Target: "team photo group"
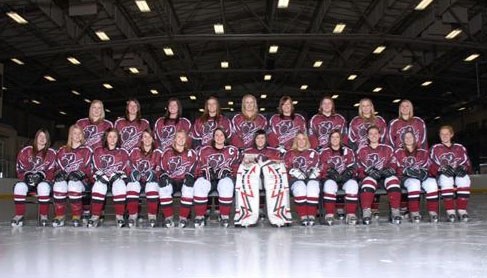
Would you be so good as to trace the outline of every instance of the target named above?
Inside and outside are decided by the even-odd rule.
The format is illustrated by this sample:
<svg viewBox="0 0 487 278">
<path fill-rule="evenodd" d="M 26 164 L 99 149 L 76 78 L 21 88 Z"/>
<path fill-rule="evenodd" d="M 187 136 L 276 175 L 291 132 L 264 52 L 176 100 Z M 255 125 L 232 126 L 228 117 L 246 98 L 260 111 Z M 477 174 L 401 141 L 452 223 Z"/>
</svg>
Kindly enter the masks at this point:
<svg viewBox="0 0 487 278">
<path fill-rule="evenodd" d="M 467 222 L 471 166 L 466 149 L 454 141 L 454 130 L 450 125 L 441 126 L 437 132 L 440 143 L 429 147 L 424 120 L 414 115 L 414 106 L 408 99 L 399 102 L 398 117 L 387 122 L 376 113 L 372 101 L 365 97 L 358 105 L 358 115 L 349 121 L 336 112 L 333 98 L 324 97 L 317 108 L 318 112 L 308 120 L 295 112 L 292 98 L 286 95 L 280 99 L 277 113 L 268 119 L 259 112 L 257 100 L 253 95 L 244 95 L 240 112 L 230 119 L 221 114 L 219 100 L 213 96 L 206 100 L 203 114 L 193 122 L 182 116 L 182 106 L 177 98 L 168 99 L 165 114 L 152 125 L 142 117 L 140 103 L 135 99 L 127 100 L 126 115 L 113 123 L 105 119 L 105 111 L 102 101 L 92 100 L 89 110 L 89 116 L 70 126 L 66 143 L 56 151 L 51 146 L 50 135 L 47 129 L 38 129 L 31 145 L 25 147 L 17 154 L 16 169 L 18 181 L 14 186 L 15 214 L 11 222 L 12 227 L 23 226 L 27 198 L 32 195 L 38 201 L 39 225 L 61 227 L 68 223 L 75 227 L 98 227 L 103 219 L 107 197 L 112 199 L 117 227 L 135 227 L 141 223 L 137 220 L 143 216 L 150 227 L 158 227 L 161 218 L 163 227 L 186 227 L 192 222 L 196 228 L 206 225 L 209 196 L 217 194 L 220 226 L 225 227 L 232 225 L 246 227 L 255 225 L 264 217 L 274 226 L 289 226 L 295 218 L 301 226 L 312 226 L 319 222 L 318 216 L 323 214 L 322 224 L 332 225 L 342 218 L 346 224 L 371 224 L 379 213 L 378 190 L 387 194 L 389 222 L 396 224 L 406 221 L 417 223 L 424 221 L 439 222 L 441 214 L 449 222 Z M 421 197 L 425 199 L 426 212 L 421 211 Z M 51 204 L 54 208 L 54 217 L 49 219 Z"/>
</svg>

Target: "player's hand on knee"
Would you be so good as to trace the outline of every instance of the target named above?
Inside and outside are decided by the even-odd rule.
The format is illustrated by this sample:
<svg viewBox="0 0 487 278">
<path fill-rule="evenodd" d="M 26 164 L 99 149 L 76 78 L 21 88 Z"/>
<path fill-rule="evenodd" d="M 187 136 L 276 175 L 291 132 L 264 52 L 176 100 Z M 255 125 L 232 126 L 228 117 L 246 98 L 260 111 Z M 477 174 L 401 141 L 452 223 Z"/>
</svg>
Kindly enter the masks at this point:
<svg viewBox="0 0 487 278">
<path fill-rule="evenodd" d="M 159 180 L 159 185 L 161 188 L 164 187 L 168 186 L 170 183 L 170 179 L 167 173 L 164 173 L 160 175 Z"/>
<path fill-rule="evenodd" d="M 80 181 L 84 180 L 86 176 L 84 172 L 80 170 L 77 170 L 70 173 L 67 178 L 70 181 Z"/>
<path fill-rule="evenodd" d="M 145 181 L 148 182 L 155 182 L 157 178 L 156 175 L 156 174 L 153 170 L 149 170 L 145 172 Z"/>
<path fill-rule="evenodd" d="M 97 171 L 94 176 L 95 181 L 96 181 L 100 182 L 104 184 L 108 184 L 110 180 L 106 174 L 101 171 Z"/>
<path fill-rule="evenodd" d="M 130 181 L 133 182 L 139 182 L 141 178 L 141 172 L 136 169 L 135 169 L 131 171 L 130 176 Z"/>
<path fill-rule="evenodd" d="M 312 167 L 308 172 L 308 178 L 311 179 L 317 180 L 319 178 L 321 173 L 320 174 L 320 169 L 317 167 Z"/>
<path fill-rule="evenodd" d="M 58 170 L 55 174 L 54 180 L 56 181 L 54 182 L 59 182 L 66 181 L 68 177 L 68 175 L 65 170 Z"/>
<path fill-rule="evenodd" d="M 349 180 L 353 178 L 354 174 L 354 169 L 353 167 L 349 167 L 347 168 L 342 172 L 341 177 L 342 181 L 344 181 L 344 182 Z"/>
<path fill-rule="evenodd" d="M 466 169 L 462 166 L 459 166 L 454 169 L 454 171 L 455 175 L 459 177 L 464 177 L 468 174 L 467 173 Z"/>
<path fill-rule="evenodd" d="M 445 166 L 441 166 L 439 170 L 439 173 L 444 175 L 448 177 L 452 177 L 455 176 L 455 170 L 449 165 L 443 165 Z"/>
<path fill-rule="evenodd" d="M 335 168 L 329 167 L 327 171 L 327 178 L 337 182 L 339 181 L 340 175 L 338 172 Z"/>
<path fill-rule="evenodd" d="M 185 176 L 184 183 L 185 186 L 189 187 L 193 187 L 195 179 L 194 177 L 191 173 L 187 173 Z"/>
<path fill-rule="evenodd" d="M 381 177 L 386 178 L 388 178 L 395 175 L 396 173 L 396 172 L 393 168 L 389 167 L 385 167 L 387 168 L 383 168 L 380 172 Z"/>
<path fill-rule="evenodd" d="M 368 176 L 375 180 L 379 180 L 381 177 L 381 173 L 377 168 L 373 167 L 370 168 L 365 171 L 365 172 L 367 175 Z"/>
<path fill-rule="evenodd" d="M 296 168 L 292 168 L 289 172 L 290 175 L 296 179 L 301 180 L 307 179 L 306 178 L 306 176 L 300 169 Z"/>
</svg>

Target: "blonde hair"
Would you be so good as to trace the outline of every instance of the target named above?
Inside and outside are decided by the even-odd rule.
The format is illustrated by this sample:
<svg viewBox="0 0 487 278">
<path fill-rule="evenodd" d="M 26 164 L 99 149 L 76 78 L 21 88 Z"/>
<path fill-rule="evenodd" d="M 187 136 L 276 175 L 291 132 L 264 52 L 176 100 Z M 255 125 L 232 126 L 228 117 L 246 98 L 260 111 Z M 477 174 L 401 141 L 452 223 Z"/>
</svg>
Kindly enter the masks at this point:
<svg viewBox="0 0 487 278">
<path fill-rule="evenodd" d="M 83 130 L 79 125 L 75 124 L 73 125 L 71 125 L 68 132 L 68 137 L 67 142 L 65 146 L 65 147 L 69 152 L 73 147 L 73 133 L 75 129 L 78 129 L 81 133 L 81 144 L 83 144 L 85 143 L 85 139 Z"/>
<path fill-rule="evenodd" d="M 439 132 L 444 129 L 447 129 L 453 136 L 454 134 L 454 130 L 452 126 L 450 125 L 444 125 L 439 128 Z"/>
<path fill-rule="evenodd" d="M 257 116 L 259 110 L 256 97 L 250 94 L 247 94 L 242 97 L 241 110 L 242 114 L 246 119 L 250 120 L 254 120 Z M 246 99 L 249 98 L 253 100 L 255 105 L 254 108 L 252 116 L 251 114 L 250 116 L 245 113 L 245 99 Z"/>
<path fill-rule="evenodd" d="M 188 136 L 188 134 L 185 129 L 180 129 L 175 132 L 174 139 L 172 145 L 173 149 L 176 149 L 176 138 L 179 133 L 181 133 L 185 135 L 185 141 L 184 150 L 187 150 L 189 148 L 187 140 Z"/>
<path fill-rule="evenodd" d="M 91 102 L 89 110 L 89 120 L 93 122 L 93 120 L 92 109 L 95 104 L 100 104 L 101 106 L 101 112 L 100 119 L 97 121 L 101 121 L 105 119 L 105 112 L 103 102 L 101 100 L 97 100 L 97 99 Z"/>
<path fill-rule="evenodd" d="M 398 118 L 402 119 L 402 117 L 400 109 L 401 110 L 400 108 L 403 103 L 408 103 L 410 105 L 409 118 L 407 119 L 412 119 L 414 116 L 414 107 L 411 101 L 406 99 L 405 99 L 400 102 L 398 110 L 399 110 L 398 113 Z"/>
<path fill-rule="evenodd" d="M 326 100 L 330 100 L 331 104 L 332 104 L 332 108 L 331 113 L 332 115 L 336 114 L 335 108 L 335 104 L 333 99 L 331 97 L 327 96 L 326 96 L 322 98 L 320 102 L 318 111 L 322 114 L 323 112 L 322 106 L 324 101 Z"/>
<path fill-rule="evenodd" d="M 358 112 L 359 117 L 363 119 L 366 119 L 366 121 L 375 122 L 376 117 L 375 114 L 375 109 L 372 101 L 368 98 L 364 98 L 359 101 Z M 369 102 L 371 106 L 371 113 L 370 118 L 365 118 L 363 114 L 362 108 L 362 104 L 365 102 Z"/>
<path fill-rule="evenodd" d="M 302 132 L 298 132 L 294 138 L 293 143 L 291 149 L 294 150 L 298 150 L 298 146 L 297 142 L 298 140 L 298 136 L 301 135 L 303 136 L 306 142 L 305 149 L 310 149 L 311 145 L 309 141 L 309 140 L 308 136 L 304 133 Z"/>
</svg>

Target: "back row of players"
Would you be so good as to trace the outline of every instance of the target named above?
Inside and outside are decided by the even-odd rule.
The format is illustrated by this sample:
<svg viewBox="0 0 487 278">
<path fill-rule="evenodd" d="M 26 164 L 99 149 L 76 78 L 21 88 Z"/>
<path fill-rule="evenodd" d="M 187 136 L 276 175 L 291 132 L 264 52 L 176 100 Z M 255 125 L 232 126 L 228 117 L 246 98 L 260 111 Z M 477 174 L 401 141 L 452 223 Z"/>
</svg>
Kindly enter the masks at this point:
<svg viewBox="0 0 487 278">
<path fill-rule="evenodd" d="M 23 226 L 26 195 L 37 192 L 41 225 L 48 225 L 48 214 L 51 189 L 55 208 L 54 227 L 63 226 L 65 221 L 66 199 L 70 201 L 73 226 L 80 226 L 83 210 L 91 215 L 87 226 L 98 226 L 107 192 L 112 191 L 117 224 L 121 227 L 125 225 L 124 215 L 127 209 L 129 227 L 136 224 L 140 191 L 145 190 L 149 223 L 155 227 L 158 208 L 163 212 L 165 226 L 174 227 L 172 201 L 172 193 L 181 191 L 181 207 L 179 215 L 179 226 L 186 227 L 192 205 L 195 211 L 194 226 L 203 226 L 208 194 L 214 190 L 218 191 L 222 226 L 227 226 L 235 192 L 235 225 L 254 225 L 258 218 L 258 185 L 262 184 L 267 193 L 267 216 L 272 224 L 282 226 L 292 222 L 289 207 L 289 187 L 294 197 L 295 208 L 302 225 L 314 225 L 322 187 L 326 221 L 330 226 L 334 220 L 337 189 L 342 188 L 345 192 L 346 223 L 357 223 L 356 209 L 359 197 L 362 210 L 362 220 L 365 225 L 371 223 L 374 194 L 382 181 L 389 197 L 391 222 L 400 223 L 401 186 L 407 189 L 408 209 L 414 222 L 420 222 L 419 204 L 421 188 L 426 191 L 427 209 L 432 222 L 438 222 L 438 184 L 449 221 L 468 221 L 467 206 L 470 190 L 470 163 L 464 146 L 452 142 L 454 132 L 450 126 L 441 127 L 439 133 L 441 142 L 428 150 L 425 122 L 414 115 L 412 102 L 404 99 L 399 106 L 399 116 L 387 125 L 383 118 L 376 115 L 372 101 L 366 98 L 360 101 L 357 117 L 353 118 L 348 127 L 343 116 L 335 112 L 334 100 L 325 96 L 320 103 L 319 112 L 310 119 L 308 129 L 304 117 L 294 112 L 292 100 L 288 95 L 281 98 L 278 108 L 279 113 L 267 120 L 259 111 L 256 98 L 250 94 L 242 98 L 242 111 L 230 120 L 221 114 L 218 100 L 212 96 L 206 100 L 204 112 L 193 124 L 182 116 L 182 107 L 178 99 L 169 99 L 165 115 L 157 120 L 152 133 L 147 120 L 141 118 L 140 103 L 134 99 L 127 101 L 126 116 L 117 120 L 114 125 L 105 119 L 103 103 L 97 99 L 91 103 L 88 118 L 78 120 L 69 130 L 67 143 L 56 152 L 50 148 L 49 131 L 42 129 L 36 133 L 33 144 L 22 149 L 17 156 L 17 175 L 19 180 L 14 187 L 15 215 L 12 220 L 12 226 Z M 91 205 L 82 202 L 83 192 L 91 188 Z"/>
</svg>

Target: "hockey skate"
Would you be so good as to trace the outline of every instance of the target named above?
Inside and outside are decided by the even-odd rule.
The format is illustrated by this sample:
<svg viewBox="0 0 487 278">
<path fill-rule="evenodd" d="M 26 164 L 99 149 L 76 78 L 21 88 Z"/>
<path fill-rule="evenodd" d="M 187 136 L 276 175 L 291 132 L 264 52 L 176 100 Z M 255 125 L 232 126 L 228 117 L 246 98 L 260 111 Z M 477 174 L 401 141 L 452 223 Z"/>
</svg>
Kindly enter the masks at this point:
<svg viewBox="0 0 487 278">
<path fill-rule="evenodd" d="M 346 217 L 346 224 L 351 225 L 356 225 L 357 223 L 357 216 L 354 214 L 347 214 Z"/>
<path fill-rule="evenodd" d="M 91 228 L 95 228 L 99 226 L 100 222 L 100 217 L 98 216 L 93 215 L 88 221 L 87 224 L 87 226 Z"/>
<path fill-rule="evenodd" d="M 391 209 L 391 214 L 390 219 L 392 224 L 401 224 L 402 219 L 401 214 L 399 209 Z"/>
<path fill-rule="evenodd" d="M 448 221 L 452 223 L 456 222 L 456 215 L 454 210 L 447 210 Z"/>
<path fill-rule="evenodd" d="M 180 218 L 179 223 L 179 227 L 181 228 L 185 228 L 187 225 L 188 224 L 188 220 L 185 218 Z"/>
<path fill-rule="evenodd" d="M 329 225 L 327 226 L 332 226 L 334 223 L 334 215 L 332 214 L 326 214 L 325 217 L 325 224 Z"/>
<path fill-rule="evenodd" d="M 57 227 L 63 227 L 65 224 L 65 218 L 63 217 L 55 217 L 52 222 L 52 227 L 56 228 Z"/>
<path fill-rule="evenodd" d="M 316 221 L 315 216 L 310 216 L 309 215 L 308 220 L 307 226 L 314 226 Z"/>
<path fill-rule="evenodd" d="M 83 225 L 84 226 L 88 226 L 88 223 L 91 217 L 90 211 L 84 211 L 82 217 L 81 217 Z"/>
<path fill-rule="evenodd" d="M 174 226 L 174 222 L 172 218 L 172 217 L 170 218 L 166 218 L 164 221 L 164 227 L 169 228 L 173 228 Z"/>
<path fill-rule="evenodd" d="M 73 227 L 77 227 L 81 226 L 81 224 L 80 217 L 78 216 L 73 216 L 72 219 L 72 225 Z"/>
<path fill-rule="evenodd" d="M 226 228 L 228 227 L 230 223 L 229 218 L 225 217 L 225 218 L 222 217 L 220 221 L 220 223 L 222 227 Z"/>
<path fill-rule="evenodd" d="M 148 221 L 151 228 L 153 228 L 157 226 L 157 218 L 155 214 L 149 214 L 148 217 Z"/>
<path fill-rule="evenodd" d="M 137 215 L 129 215 L 128 223 L 128 227 L 131 228 L 135 228 L 137 225 Z"/>
<path fill-rule="evenodd" d="M 300 221 L 300 224 L 303 226 L 308 226 L 308 220 L 307 216 L 303 216 Z"/>
<path fill-rule="evenodd" d="M 437 213 L 433 211 L 431 212 L 429 212 L 430 222 L 433 223 L 438 223 L 439 219 Z"/>
<path fill-rule="evenodd" d="M 195 228 L 204 227 L 205 225 L 205 221 L 204 217 L 199 217 L 195 218 L 194 222 Z"/>
<path fill-rule="evenodd" d="M 346 217 L 345 212 L 343 208 L 338 208 L 337 211 L 337 216 L 340 221 L 344 220 Z M 325 222 L 327 222 L 326 217 L 325 215 Z M 329 225 L 328 222 L 327 224 Z"/>
<path fill-rule="evenodd" d="M 464 210 L 459 210 L 458 213 L 459 217 L 458 215 L 459 221 L 463 222 L 467 222 L 469 221 L 469 217 L 468 213 Z"/>
<path fill-rule="evenodd" d="M 24 223 L 24 216 L 20 215 L 16 215 L 12 218 L 11 222 L 11 226 L 14 227 L 22 227 Z"/>
<path fill-rule="evenodd" d="M 42 227 L 47 227 L 49 224 L 48 216 L 46 215 L 42 215 L 40 216 L 39 225 Z"/>
<path fill-rule="evenodd" d="M 411 218 L 411 222 L 414 223 L 420 223 L 421 221 L 421 214 L 420 216 L 419 212 L 411 212 L 410 214 Z"/>
<path fill-rule="evenodd" d="M 377 209 L 373 209 L 371 213 L 372 217 L 377 220 L 379 219 L 380 215 L 379 210 Z"/>
<path fill-rule="evenodd" d="M 362 221 L 364 225 L 368 225 L 371 224 L 372 216 L 372 212 L 370 208 L 365 208 L 367 209 L 363 209 L 362 216 Z"/>
<path fill-rule="evenodd" d="M 118 228 L 123 228 L 125 225 L 125 220 L 123 215 L 117 215 L 115 216 L 117 225 Z"/>
</svg>

